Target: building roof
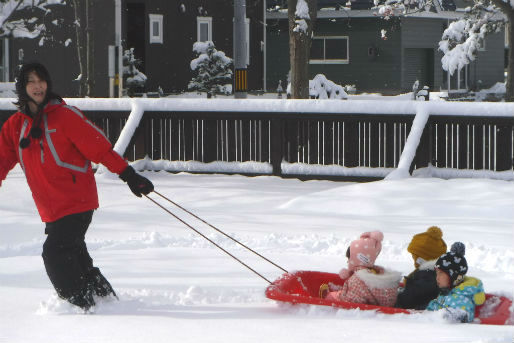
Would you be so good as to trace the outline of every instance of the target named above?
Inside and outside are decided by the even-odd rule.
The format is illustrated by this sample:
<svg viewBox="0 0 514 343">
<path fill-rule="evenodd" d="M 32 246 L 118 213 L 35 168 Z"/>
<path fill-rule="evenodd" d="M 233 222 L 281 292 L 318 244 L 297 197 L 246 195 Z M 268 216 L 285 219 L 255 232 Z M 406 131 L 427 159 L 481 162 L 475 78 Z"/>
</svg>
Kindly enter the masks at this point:
<svg viewBox="0 0 514 343">
<path fill-rule="evenodd" d="M 325 8 L 318 11 L 317 19 L 340 18 L 378 18 L 378 9 L 357 10 L 353 10 L 346 8 L 342 8 L 338 10 Z M 419 18 L 448 19 L 453 20 L 462 18 L 465 14 L 463 12 L 455 11 L 442 11 L 438 12 L 424 11 L 403 15 L 398 12 L 398 16 L 406 17 Z M 286 10 L 272 11 L 268 11 L 266 15 L 266 19 L 287 19 L 287 8 Z"/>
<path fill-rule="evenodd" d="M 338 9 L 346 7 L 350 7 L 356 9 L 369 9 L 374 6 L 374 0 L 317 0 L 318 10 L 323 9 Z M 442 9 L 451 11 L 457 8 L 465 8 L 471 5 L 474 0 L 438 0 Z M 287 9 L 288 1 L 286 0 L 268 0 L 267 5 L 268 9 L 280 8 Z"/>
<path fill-rule="evenodd" d="M 373 8 L 367 5 L 374 0 L 318 0 L 318 19 L 347 18 L 376 18 L 381 16 L 378 13 L 378 8 Z M 457 20 L 463 18 L 465 14 L 464 9 L 472 5 L 474 0 L 438 0 L 433 2 L 433 6 L 427 10 L 415 11 L 404 15 L 400 10 L 395 12 L 395 16 L 401 17 L 439 19 L 446 20 Z M 287 19 L 287 0 L 268 0 L 268 10 L 266 14 L 266 19 Z M 504 19 L 503 13 L 498 13 L 493 16 L 493 19 L 500 20 Z"/>
</svg>

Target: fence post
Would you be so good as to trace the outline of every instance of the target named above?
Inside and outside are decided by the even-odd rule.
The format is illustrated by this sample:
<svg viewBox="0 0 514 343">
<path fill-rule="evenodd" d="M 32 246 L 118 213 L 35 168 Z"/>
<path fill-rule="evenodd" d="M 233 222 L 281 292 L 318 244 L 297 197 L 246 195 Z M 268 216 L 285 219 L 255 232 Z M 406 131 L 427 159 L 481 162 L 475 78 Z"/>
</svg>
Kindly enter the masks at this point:
<svg viewBox="0 0 514 343">
<path fill-rule="evenodd" d="M 428 167 L 432 164 L 432 151 L 431 147 L 432 137 L 432 123 L 429 116 L 429 118 L 426 123 L 418 146 L 416 150 L 415 158 L 413 160 L 409 169 L 409 173 L 412 175 L 415 168 L 417 169 L 421 168 Z"/>
<path fill-rule="evenodd" d="M 427 167 L 436 165 L 436 161 L 434 145 L 435 138 L 434 135 L 434 124 L 433 120 L 429 117 L 428 124 L 427 122 L 429 135 L 428 140 L 428 162 Z"/>
<path fill-rule="evenodd" d="M 134 133 L 134 135 L 131 140 L 134 145 L 134 151 L 132 155 L 133 160 L 141 159 L 145 158 L 147 153 L 146 146 L 146 139 L 147 135 L 145 133 L 146 128 L 146 124 L 147 118 L 143 117 Z M 129 151 L 130 144 L 127 148 L 125 155 L 129 156 L 128 155 Z M 120 133 L 122 128 L 121 119 L 120 120 Z M 133 161 L 130 157 L 129 160 Z"/>
<path fill-rule="evenodd" d="M 213 119 L 206 119 L 203 121 L 204 125 L 204 140 L 203 144 L 204 154 L 202 162 L 209 163 L 217 160 L 217 143 L 218 145 L 217 138 L 217 120 Z"/>
<path fill-rule="evenodd" d="M 150 117 L 151 116 L 143 116 L 142 120 L 140 121 L 144 124 L 143 128 L 145 133 L 145 148 L 146 156 L 147 156 L 151 159 L 153 159 L 154 152 L 153 151 L 153 144 L 152 125 L 152 121 Z"/>
<path fill-rule="evenodd" d="M 283 141 L 284 137 L 283 130 L 283 118 L 271 118 L 271 130 L 270 145 L 271 155 L 270 157 L 273 170 L 272 174 L 276 176 L 281 176 L 281 165 L 283 158 Z"/>
<path fill-rule="evenodd" d="M 496 151 L 496 171 L 512 170 L 514 163 L 512 156 L 512 126 L 506 125 L 496 125 L 496 146 L 499 147 Z"/>
</svg>

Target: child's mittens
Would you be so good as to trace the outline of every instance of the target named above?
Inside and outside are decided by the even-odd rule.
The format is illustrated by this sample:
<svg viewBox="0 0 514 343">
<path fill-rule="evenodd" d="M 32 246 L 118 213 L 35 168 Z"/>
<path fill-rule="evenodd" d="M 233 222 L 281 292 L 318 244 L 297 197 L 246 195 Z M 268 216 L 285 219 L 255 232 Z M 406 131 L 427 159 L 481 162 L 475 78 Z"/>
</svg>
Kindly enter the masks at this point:
<svg viewBox="0 0 514 343">
<path fill-rule="evenodd" d="M 343 268 L 339 273 L 340 278 L 344 280 L 348 279 L 352 274 L 352 273 L 349 269 Z"/>
<path fill-rule="evenodd" d="M 326 283 L 324 283 L 320 285 L 319 292 L 319 297 L 323 299 L 326 298 L 327 294 L 330 292 L 330 288 L 328 284 Z"/>
<path fill-rule="evenodd" d="M 445 308 L 440 310 L 443 311 L 443 315 L 442 315 L 444 319 L 452 322 L 463 323 L 469 322 L 468 318 L 468 314 L 465 310 L 457 308 Z"/>
<path fill-rule="evenodd" d="M 340 301 L 340 297 L 341 291 L 333 291 L 335 292 L 330 292 L 326 295 L 325 299 L 331 301 Z"/>
</svg>

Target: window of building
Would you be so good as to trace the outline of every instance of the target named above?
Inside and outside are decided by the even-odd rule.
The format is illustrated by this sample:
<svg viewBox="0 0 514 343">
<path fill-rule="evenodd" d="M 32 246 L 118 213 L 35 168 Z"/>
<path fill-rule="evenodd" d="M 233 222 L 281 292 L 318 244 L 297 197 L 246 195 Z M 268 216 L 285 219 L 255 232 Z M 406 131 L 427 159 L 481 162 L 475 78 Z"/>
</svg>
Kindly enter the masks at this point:
<svg viewBox="0 0 514 343">
<path fill-rule="evenodd" d="M 458 85 L 458 89 L 467 90 L 468 88 L 468 65 L 467 65 L 463 68 L 459 69 L 458 73 L 455 74 L 457 74 L 457 78 L 456 82 Z"/>
<path fill-rule="evenodd" d="M 201 42 L 212 41 L 212 17 L 197 17 L 197 41 Z"/>
<path fill-rule="evenodd" d="M 444 79 L 443 89 L 445 88 L 452 92 L 464 92 L 468 90 L 468 83 L 469 71 L 468 64 L 462 68 L 454 72 L 451 76 L 447 71 L 443 70 L 443 81 Z M 448 82 L 451 85 L 448 89 Z"/>
<path fill-rule="evenodd" d="M 316 36 L 312 38 L 310 61 L 310 64 L 345 64 L 349 63 L 349 40 L 348 36 Z"/>
<path fill-rule="evenodd" d="M 157 43 L 162 44 L 163 42 L 163 15 L 153 14 L 149 14 L 150 31 L 150 43 Z"/>
</svg>

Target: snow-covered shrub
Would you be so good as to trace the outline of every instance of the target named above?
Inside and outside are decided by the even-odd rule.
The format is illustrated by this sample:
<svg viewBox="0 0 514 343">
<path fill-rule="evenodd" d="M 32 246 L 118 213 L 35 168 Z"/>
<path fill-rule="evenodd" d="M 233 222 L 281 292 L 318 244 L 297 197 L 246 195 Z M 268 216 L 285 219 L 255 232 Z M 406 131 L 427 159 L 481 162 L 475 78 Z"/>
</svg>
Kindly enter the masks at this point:
<svg viewBox="0 0 514 343">
<path fill-rule="evenodd" d="M 197 42 L 193 44 L 193 51 L 197 54 L 197 58 L 191 61 L 191 70 L 196 74 L 188 84 L 188 89 L 203 92 L 207 92 L 207 98 L 217 93 L 226 94 L 232 94 L 232 75 L 233 73 L 231 69 L 232 59 L 226 56 L 223 51 L 216 51 L 213 41 Z"/>
<path fill-rule="evenodd" d="M 507 84 L 498 82 L 490 88 L 486 89 L 482 89 L 476 92 L 475 95 L 475 101 L 500 101 L 505 98 L 506 90 L 506 85 Z"/>
<path fill-rule="evenodd" d="M 309 94 L 311 98 L 322 99 L 347 99 L 348 95 L 343 87 L 326 78 L 324 74 L 318 74 L 312 79 L 314 80 L 309 80 Z M 290 94 L 290 82 L 287 87 L 287 94 Z"/>
<path fill-rule="evenodd" d="M 123 58 L 123 72 L 124 84 L 127 89 L 129 97 L 130 96 L 137 92 L 142 92 L 147 81 L 147 77 L 144 73 L 140 72 L 137 68 L 141 64 L 141 60 L 135 58 L 134 53 L 134 47 L 124 51 Z"/>
<path fill-rule="evenodd" d="M 415 100 L 420 101 L 428 101 L 429 99 L 429 88 L 428 86 L 424 86 L 421 90 L 417 91 L 416 95 L 415 96 Z"/>
<path fill-rule="evenodd" d="M 357 90 L 356 89 L 356 85 L 352 84 L 350 85 L 346 85 L 343 87 L 346 93 L 349 94 L 355 94 Z"/>
</svg>

